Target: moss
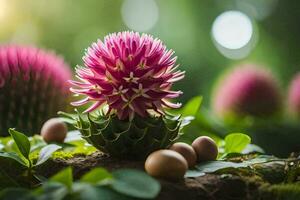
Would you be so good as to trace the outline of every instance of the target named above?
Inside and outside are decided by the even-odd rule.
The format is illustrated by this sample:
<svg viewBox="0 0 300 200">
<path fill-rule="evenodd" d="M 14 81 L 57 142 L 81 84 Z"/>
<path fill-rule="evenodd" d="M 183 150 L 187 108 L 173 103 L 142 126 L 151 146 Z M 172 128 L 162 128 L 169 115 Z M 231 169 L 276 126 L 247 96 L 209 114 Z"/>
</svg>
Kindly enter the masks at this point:
<svg viewBox="0 0 300 200">
<path fill-rule="evenodd" d="M 264 186 L 260 188 L 261 194 L 263 200 L 265 199 L 284 200 L 299 200 L 300 198 L 300 183 L 296 183 L 292 184 L 277 184 L 269 186 Z"/>
<path fill-rule="evenodd" d="M 96 148 L 87 146 L 89 147 L 79 147 L 67 149 L 67 148 L 63 150 L 54 152 L 51 157 L 51 159 L 69 159 L 79 155 L 87 156 L 90 155 L 96 151 Z M 31 160 L 33 160 L 33 162 L 37 161 L 39 155 L 38 151 L 34 151 L 36 152 L 32 152 L 30 155 Z"/>
<path fill-rule="evenodd" d="M 58 159 L 56 158 L 65 159 L 73 158 L 75 154 L 72 152 L 56 151 L 58 152 L 54 152 L 52 156 L 52 159 Z"/>
</svg>

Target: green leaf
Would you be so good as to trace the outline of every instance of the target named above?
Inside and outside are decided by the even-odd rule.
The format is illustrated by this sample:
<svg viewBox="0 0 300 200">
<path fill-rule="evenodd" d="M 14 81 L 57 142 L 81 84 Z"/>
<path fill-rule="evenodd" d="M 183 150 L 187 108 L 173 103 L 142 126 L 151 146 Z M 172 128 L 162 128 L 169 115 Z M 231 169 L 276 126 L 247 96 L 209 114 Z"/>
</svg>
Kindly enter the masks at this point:
<svg viewBox="0 0 300 200">
<path fill-rule="evenodd" d="M 78 114 L 73 114 L 60 111 L 57 113 L 60 117 L 61 115 L 60 119 L 64 122 L 69 124 L 73 124 L 72 125 L 76 123 L 77 115 Z"/>
<path fill-rule="evenodd" d="M 69 191 L 67 187 L 64 184 L 56 182 L 47 182 L 43 184 L 42 187 L 37 188 L 34 192 L 35 196 L 37 196 L 37 200 L 59 200 L 68 199 L 66 198 L 69 193 Z"/>
<path fill-rule="evenodd" d="M 69 190 L 71 190 L 73 182 L 72 168 L 70 167 L 68 167 L 59 172 L 57 174 L 50 178 L 50 181 L 54 182 L 61 183 L 66 186 Z"/>
<path fill-rule="evenodd" d="M 28 163 L 27 163 L 22 159 L 19 157 L 19 155 L 13 152 L 0 152 L 0 160 L 2 156 L 2 158 L 5 158 L 11 159 L 17 162 L 23 166 L 28 167 Z"/>
<path fill-rule="evenodd" d="M 17 180 L 10 174 L 9 174 L 4 170 L 0 168 L 0 192 L 3 189 L 10 187 L 20 187 L 20 186 Z"/>
<path fill-rule="evenodd" d="M 243 149 L 242 154 L 256 153 L 260 153 L 262 154 L 266 152 L 260 147 L 254 144 L 249 144 Z"/>
<path fill-rule="evenodd" d="M 94 184 L 100 183 L 101 181 L 108 180 L 113 178 L 112 174 L 107 171 L 106 169 L 102 168 L 96 168 L 92 170 L 84 175 L 80 180 L 87 183 Z"/>
<path fill-rule="evenodd" d="M 195 169 L 190 170 L 189 169 L 185 175 L 185 177 L 196 177 L 205 175 L 207 173 L 212 173 L 217 171 L 221 169 L 230 168 L 243 168 L 248 167 L 248 164 L 244 163 L 239 163 L 223 161 L 206 161 L 208 162 L 204 162 L 195 166 Z"/>
<path fill-rule="evenodd" d="M 19 155 L 13 152 L 0 152 L 0 190 L 9 187 L 18 187 L 22 185 L 22 180 L 20 180 L 21 176 L 28 168 L 28 166 L 26 162 L 19 157 Z"/>
<path fill-rule="evenodd" d="M 105 200 L 133 200 L 133 198 L 119 193 L 114 191 L 111 189 L 107 187 L 99 186 L 93 186 L 89 184 L 85 183 L 74 183 L 74 187 L 73 185 L 74 191 L 74 196 L 76 199 L 85 200 L 100 200 L 98 199 Z"/>
<path fill-rule="evenodd" d="M 242 162 L 236 163 L 238 162 L 220 161 L 209 161 L 200 163 L 196 165 L 194 169 L 190 170 L 189 169 L 185 175 L 185 177 L 196 177 L 205 175 L 207 173 L 213 173 L 218 171 L 219 170 L 230 168 L 246 168 L 257 164 L 264 163 L 272 161 L 278 161 L 278 159 L 277 158 L 272 156 L 260 155 L 255 158 Z"/>
<path fill-rule="evenodd" d="M 42 148 L 48 144 L 42 139 L 43 138 L 39 135 L 36 135 L 32 137 L 29 137 L 29 139 L 31 146 L 30 153 L 35 152 L 33 151 L 38 151 Z"/>
<path fill-rule="evenodd" d="M 67 135 L 64 141 L 66 144 L 66 142 L 69 143 L 80 141 L 84 141 L 86 140 L 82 139 L 80 131 L 76 130 L 72 130 L 74 131 L 69 131 L 67 134 Z"/>
<path fill-rule="evenodd" d="M 134 197 L 139 198 L 151 199 L 155 198 L 158 194 L 160 190 L 160 186 L 159 182 L 145 173 L 141 171 L 134 170 L 128 169 L 121 169 L 123 170 L 118 170 L 112 173 L 115 179 L 112 184 L 111 187 L 116 191 L 123 194 Z"/>
<path fill-rule="evenodd" d="M 240 133 L 234 133 L 227 135 L 225 138 L 225 153 L 241 153 L 247 145 L 251 143 L 251 138 L 247 135 Z"/>
<path fill-rule="evenodd" d="M 55 144 L 51 144 L 49 145 L 48 145 L 42 148 L 39 154 L 39 157 L 35 165 L 37 166 L 42 164 L 48 160 L 55 151 L 57 151 L 57 150 L 62 148 L 62 147 Z"/>
<path fill-rule="evenodd" d="M 187 103 L 183 108 L 181 113 L 183 117 L 186 116 L 196 116 L 196 115 L 200 108 L 202 101 L 202 96 L 196 96 L 198 97 L 193 97 L 192 99 L 187 102 Z"/>
<path fill-rule="evenodd" d="M 197 165 L 196 164 L 196 169 L 204 173 L 211 173 L 221 169 L 228 168 L 239 168 L 248 167 L 248 164 L 243 162 L 239 163 L 226 161 L 207 161 L 207 162 Z"/>
<path fill-rule="evenodd" d="M 27 137 L 27 136 L 22 133 L 19 132 L 15 130 L 10 128 L 9 131 L 10 134 L 14 140 L 21 154 L 28 160 L 29 160 L 30 146 L 30 142 Z"/>
</svg>

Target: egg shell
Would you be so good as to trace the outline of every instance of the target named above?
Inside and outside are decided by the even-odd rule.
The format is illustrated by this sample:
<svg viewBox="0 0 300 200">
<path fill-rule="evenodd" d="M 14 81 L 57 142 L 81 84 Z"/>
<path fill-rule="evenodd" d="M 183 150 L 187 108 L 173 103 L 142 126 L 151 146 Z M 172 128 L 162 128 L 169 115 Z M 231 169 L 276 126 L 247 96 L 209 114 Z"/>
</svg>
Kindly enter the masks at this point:
<svg viewBox="0 0 300 200">
<path fill-rule="evenodd" d="M 150 154 L 146 160 L 145 165 L 145 169 L 148 174 L 155 177 L 160 178 L 171 180 L 175 181 L 183 178 L 188 168 L 188 166 L 187 162 L 184 157 L 180 154 L 172 150 L 159 150 Z"/>
<path fill-rule="evenodd" d="M 192 146 L 194 149 L 197 155 L 198 159 L 199 162 L 204 161 L 211 161 L 216 159 L 218 155 L 218 148 L 214 140 L 209 137 L 205 136 L 200 136 L 193 141 Z"/>
<path fill-rule="evenodd" d="M 183 156 L 186 160 L 190 168 L 194 166 L 196 164 L 197 160 L 197 155 L 195 151 L 192 146 L 189 145 L 185 143 L 181 142 L 176 142 L 178 143 L 174 143 L 169 149 L 177 152 Z"/>
<path fill-rule="evenodd" d="M 46 143 L 55 142 L 62 143 L 64 140 L 67 134 L 67 127 L 66 125 L 61 119 L 57 118 L 51 118 L 43 124 L 41 131 L 41 135 L 45 141 Z"/>
</svg>

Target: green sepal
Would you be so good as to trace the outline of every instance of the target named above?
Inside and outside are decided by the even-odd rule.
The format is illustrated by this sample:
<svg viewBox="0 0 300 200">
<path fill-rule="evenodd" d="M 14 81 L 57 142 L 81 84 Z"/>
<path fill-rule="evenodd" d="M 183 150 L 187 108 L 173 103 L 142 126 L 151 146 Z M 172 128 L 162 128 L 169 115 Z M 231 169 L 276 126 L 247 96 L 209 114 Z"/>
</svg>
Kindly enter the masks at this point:
<svg viewBox="0 0 300 200">
<path fill-rule="evenodd" d="M 155 150 L 167 148 L 178 139 L 180 130 L 182 129 L 182 126 L 187 124 L 186 122 L 182 123 L 183 120 L 180 115 L 173 115 L 168 113 L 160 116 L 150 116 L 143 118 L 136 115 L 131 121 L 127 120 L 121 120 L 115 115 L 111 115 L 107 116 L 100 112 L 91 114 L 82 114 L 77 111 L 77 116 L 63 113 L 63 117 L 71 118 L 65 121 L 67 122 L 73 120 L 73 124 L 81 133 L 84 139 L 98 149 L 115 157 L 142 159 Z"/>
</svg>

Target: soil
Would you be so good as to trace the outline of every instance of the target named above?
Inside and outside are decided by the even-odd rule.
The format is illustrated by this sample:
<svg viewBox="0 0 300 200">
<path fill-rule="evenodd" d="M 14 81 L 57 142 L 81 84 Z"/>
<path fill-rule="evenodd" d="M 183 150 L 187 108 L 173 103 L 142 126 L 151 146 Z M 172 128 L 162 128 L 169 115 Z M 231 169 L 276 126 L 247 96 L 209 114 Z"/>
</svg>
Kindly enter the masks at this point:
<svg viewBox="0 0 300 200">
<path fill-rule="evenodd" d="M 162 190 L 156 200 L 199 200 L 203 199 L 208 200 L 212 199 L 213 200 L 219 199 L 224 200 L 262 199 L 266 199 L 261 196 L 259 189 L 264 183 L 259 178 L 251 177 L 252 178 L 231 174 L 224 174 L 220 175 L 214 174 L 208 174 L 203 176 L 194 178 L 186 178 L 178 182 L 173 182 L 165 180 L 159 180 L 162 186 Z M 144 170 L 144 162 L 138 161 L 133 161 L 114 159 L 100 152 L 96 152 L 88 156 L 78 155 L 69 159 L 59 159 L 51 160 L 50 162 L 51 167 L 43 168 L 38 169 L 43 174 L 48 177 L 54 174 L 61 169 L 67 166 L 72 166 L 75 179 L 79 178 L 89 170 L 96 167 L 103 167 L 110 171 L 122 168 L 131 168 Z"/>
</svg>

